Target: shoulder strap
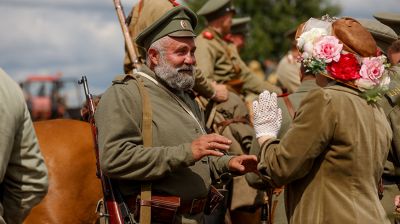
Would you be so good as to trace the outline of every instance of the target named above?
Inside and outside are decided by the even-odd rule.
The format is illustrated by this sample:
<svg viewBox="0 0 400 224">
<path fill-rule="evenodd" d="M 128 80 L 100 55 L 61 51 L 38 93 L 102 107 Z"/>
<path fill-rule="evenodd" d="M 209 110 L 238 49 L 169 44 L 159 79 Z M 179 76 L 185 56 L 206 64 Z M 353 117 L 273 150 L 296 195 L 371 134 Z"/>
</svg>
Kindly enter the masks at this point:
<svg viewBox="0 0 400 224">
<path fill-rule="evenodd" d="M 294 118 L 295 114 L 295 112 L 292 104 L 288 96 L 283 96 L 283 99 L 290 115 L 292 119 Z"/>
<path fill-rule="evenodd" d="M 204 135 L 206 132 L 200 121 L 196 117 L 193 113 L 191 109 L 178 97 L 164 86 L 161 84 L 156 80 L 150 76 L 142 72 L 137 72 L 137 74 L 141 76 L 146 78 L 155 84 L 162 89 L 172 97 L 185 111 L 185 112 L 189 114 L 197 124 L 199 127 L 202 131 Z"/>
<path fill-rule="evenodd" d="M 137 75 L 127 74 L 127 76 L 131 77 L 137 81 L 139 91 L 142 101 L 142 109 L 143 107 L 142 116 L 142 125 L 143 143 L 144 147 L 148 147 L 152 146 L 152 111 L 151 104 L 148 92 L 144 86 L 143 80 Z M 141 192 L 140 197 L 141 201 L 140 206 L 140 224 L 150 224 L 151 222 L 151 183 L 147 182 L 141 184 Z M 149 201 L 150 203 L 145 203 Z"/>
</svg>

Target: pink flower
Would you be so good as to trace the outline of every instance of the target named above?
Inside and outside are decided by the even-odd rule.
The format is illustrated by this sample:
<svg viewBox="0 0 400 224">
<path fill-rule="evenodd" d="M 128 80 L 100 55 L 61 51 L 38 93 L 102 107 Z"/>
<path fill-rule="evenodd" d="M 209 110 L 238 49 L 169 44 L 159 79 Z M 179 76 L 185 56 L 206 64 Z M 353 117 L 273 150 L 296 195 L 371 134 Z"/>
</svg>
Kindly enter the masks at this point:
<svg viewBox="0 0 400 224">
<path fill-rule="evenodd" d="M 340 44 L 338 39 L 336 37 L 332 36 L 322 36 L 320 39 L 315 42 L 313 50 L 313 56 L 317 58 L 321 59 L 327 63 L 329 63 L 333 61 L 338 62 L 340 57 L 340 53 L 343 48 L 343 44 Z"/>
<path fill-rule="evenodd" d="M 375 83 L 375 84 L 379 83 L 385 68 L 381 58 L 379 57 L 372 57 L 370 58 L 364 58 L 363 61 L 360 71 L 360 74 L 363 79 L 368 79 Z"/>
</svg>

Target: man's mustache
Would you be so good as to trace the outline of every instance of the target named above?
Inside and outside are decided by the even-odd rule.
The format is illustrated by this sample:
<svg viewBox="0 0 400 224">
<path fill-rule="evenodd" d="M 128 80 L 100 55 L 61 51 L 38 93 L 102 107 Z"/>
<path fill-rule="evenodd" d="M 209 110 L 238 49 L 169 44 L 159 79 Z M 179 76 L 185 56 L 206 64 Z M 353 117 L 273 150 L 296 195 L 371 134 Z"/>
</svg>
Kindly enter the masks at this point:
<svg viewBox="0 0 400 224">
<path fill-rule="evenodd" d="M 194 70 L 194 66 L 188 66 L 186 65 L 185 67 L 185 65 L 177 69 L 177 72 L 193 72 Z"/>
</svg>

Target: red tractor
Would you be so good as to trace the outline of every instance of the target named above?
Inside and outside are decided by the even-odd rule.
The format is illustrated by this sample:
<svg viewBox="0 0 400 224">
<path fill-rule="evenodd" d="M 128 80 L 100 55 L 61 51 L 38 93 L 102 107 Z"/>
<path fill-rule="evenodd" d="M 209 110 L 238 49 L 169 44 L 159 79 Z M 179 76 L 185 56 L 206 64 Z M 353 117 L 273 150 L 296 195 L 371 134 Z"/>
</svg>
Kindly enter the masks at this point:
<svg viewBox="0 0 400 224">
<path fill-rule="evenodd" d="M 77 80 L 63 78 L 61 72 L 54 75 L 29 75 L 25 81 L 20 84 L 25 94 L 26 100 L 33 121 L 60 118 L 65 118 L 80 119 L 80 110 L 83 100 L 83 98 L 78 85 Z"/>
</svg>

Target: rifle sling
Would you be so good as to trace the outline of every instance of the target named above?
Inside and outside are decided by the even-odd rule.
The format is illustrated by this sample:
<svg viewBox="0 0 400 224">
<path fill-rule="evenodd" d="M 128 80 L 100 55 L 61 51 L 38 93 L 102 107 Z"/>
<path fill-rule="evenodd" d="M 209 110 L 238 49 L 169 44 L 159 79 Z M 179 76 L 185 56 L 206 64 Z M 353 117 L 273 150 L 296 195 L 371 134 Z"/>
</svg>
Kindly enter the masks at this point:
<svg viewBox="0 0 400 224">
<path fill-rule="evenodd" d="M 144 147 L 148 147 L 152 146 L 152 110 L 149 96 L 144 86 L 143 80 L 138 75 L 126 74 L 133 78 L 137 81 L 138 85 L 139 92 L 141 96 L 142 100 L 142 106 L 143 108 L 142 115 L 143 129 L 142 127 L 143 143 Z M 140 214 L 140 224 L 151 224 L 151 203 L 147 204 L 141 203 Z M 151 201 L 151 182 L 141 183 L 141 190 L 140 199 L 143 201 Z"/>
<path fill-rule="evenodd" d="M 295 111 L 293 105 L 290 100 L 288 96 L 284 96 L 283 99 L 285 104 L 292 119 L 293 119 L 295 115 Z"/>
</svg>

